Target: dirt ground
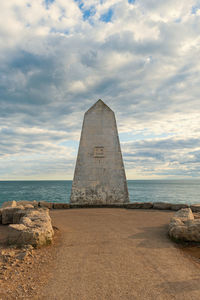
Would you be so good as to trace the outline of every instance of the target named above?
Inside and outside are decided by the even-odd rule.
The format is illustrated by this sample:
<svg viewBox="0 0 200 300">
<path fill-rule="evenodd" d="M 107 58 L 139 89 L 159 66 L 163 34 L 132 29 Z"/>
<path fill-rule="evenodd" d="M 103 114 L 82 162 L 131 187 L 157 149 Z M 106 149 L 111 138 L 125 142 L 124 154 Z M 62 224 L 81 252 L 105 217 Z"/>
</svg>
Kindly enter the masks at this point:
<svg viewBox="0 0 200 300">
<path fill-rule="evenodd" d="M 60 236 L 59 231 L 55 228 L 55 236 L 53 245 L 48 246 L 40 249 L 35 249 L 32 247 L 24 247 L 22 248 L 10 247 L 5 244 L 7 238 L 8 230 L 8 225 L 0 225 L 0 300 L 29 299 L 41 299 L 40 291 L 47 283 L 50 278 L 51 270 L 55 269 L 54 268 L 54 259 L 56 251 L 59 246 L 59 242 Z"/>
<path fill-rule="evenodd" d="M 53 225 L 57 227 L 54 245 L 37 250 L 31 250 L 31 256 L 27 255 L 25 259 L 20 262 L 18 258 L 8 271 L 0 269 L 0 278 L 1 282 L 0 299 L 34 299 L 77 300 L 133 300 L 137 299 L 146 300 L 156 299 L 161 300 L 175 299 L 186 300 L 200 299 L 200 250 L 199 246 L 176 245 L 167 237 L 167 229 L 170 218 L 175 212 L 150 210 L 131 210 L 106 208 L 98 209 L 51 210 L 50 214 L 52 218 Z M 0 225 L 0 234 L 3 238 L 2 229 Z M 7 281 L 4 280 L 6 271 Z"/>
</svg>

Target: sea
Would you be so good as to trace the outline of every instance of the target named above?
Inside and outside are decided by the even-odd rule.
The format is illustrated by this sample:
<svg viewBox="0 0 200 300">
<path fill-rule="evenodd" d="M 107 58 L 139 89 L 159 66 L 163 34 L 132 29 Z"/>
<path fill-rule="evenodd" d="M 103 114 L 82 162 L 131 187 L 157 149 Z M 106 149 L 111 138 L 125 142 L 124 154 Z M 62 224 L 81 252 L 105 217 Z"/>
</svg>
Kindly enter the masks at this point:
<svg viewBox="0 0 200 300">
<path fill-rule="evenodd" d="M 181 203 L 191 204 L 200 203 L 200 179 L 195 179 L 193 180 L 127 180 L 128 186 L 130 202 L 158 202 Z M 0 207 L 3 202 L 15 200 L 15 201 L 24 200 L 32 201 L 33 200 L 40 201 L 57 202 L 68 203 L 70 199 L 72 180 L 43 181 L 0 181 Z"/>
</svg>

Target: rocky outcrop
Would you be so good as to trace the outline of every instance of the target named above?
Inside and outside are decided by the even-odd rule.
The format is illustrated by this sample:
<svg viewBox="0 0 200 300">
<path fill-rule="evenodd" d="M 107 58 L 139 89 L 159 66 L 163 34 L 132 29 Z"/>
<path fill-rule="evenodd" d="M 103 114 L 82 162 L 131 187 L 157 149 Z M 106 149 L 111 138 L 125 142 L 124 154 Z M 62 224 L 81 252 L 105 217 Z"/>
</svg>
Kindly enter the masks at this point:
<svg viewBox="0 0 200 300">
<path fill-rule="evenodd" d="M 17 202 L 15 201 L 6 201 L 8 202 L 4 202 L 2 205 L 2 208 L 9 207 L 16 207 L 17 206 Z"/>
<path fill-rule="evenodd" d="M 28 206 L 26 205 L 31 205 L 36 208 L 39 206 L 39 202 L 38 202 L 35 200 L 31 201 L 21 200 L 22 201 L 17 201 L 16 204 L 18 206 L 22 205 L 26 207 Z"/>
<path fill-rule="evenodd" d="M 13 223 L 13 216 L 15 212 L 19 210 L 18 208 L 14 207 L 5 207 L 5 208 L 1 210 L 2 216 L 2 224 L 5 224 L 3 225 Z"/>
<path fill-rule="evenodd" d="M 175 240 L 188 241 L 200 242 L 200 219 L 195 219 L 191 209 L 189 208 L 183 208 L 175 213 L 174 217 L 171 220 L 169 226 L 169 236 Z"/>
<path fill-rule="evenodd" d="M 37 247 L 51 243 L 53 235 L 53 229 L 51 224 L 51 220 L 47 209 L 40 209 L 36 210 L 35 209 L 31 210 L 28 210 L 26 214 L 20 220 L 20 224 L 15 224 L 9 225 L 8 243 L 11 244 L 24 245 L 28 244 Z"/>
<path fill-rule="evenodd" d="M 35 208 L 33 205 L 25 203 L 25 205 L 14 206 L 8 207 L 6 204 L 5 207 L 1 209 L 1 224 L 9 224 L 8 244 L 12 244 L 20 246 L 29 245 L 33 245 L 31 246 L 38 247 L 51 243 L 53 236 L 54 232 L 52 227 L 51 220 L 49 214 L 49 210 L 46 208 Z"/>
<path fill-rule="evenodd" d="M 192 204 L 190 207 L 193 212 L 200 212 L 200 204 Z"/>
</svg>

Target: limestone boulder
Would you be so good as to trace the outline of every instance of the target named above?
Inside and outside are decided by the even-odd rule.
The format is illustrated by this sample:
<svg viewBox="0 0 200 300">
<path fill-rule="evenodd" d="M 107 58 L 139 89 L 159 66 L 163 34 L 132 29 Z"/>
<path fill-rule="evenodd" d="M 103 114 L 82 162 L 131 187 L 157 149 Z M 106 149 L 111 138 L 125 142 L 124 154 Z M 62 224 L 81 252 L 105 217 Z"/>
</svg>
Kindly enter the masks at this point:
<svg viewBox="0 0 200 300">
<path fill-rule="evenodd" d="M 40 203 L 35 200 L 33 201 L 19 200 L 21 201 L 17 201 L 16 205 L 17 203 L 17 206 L 22 206 L 20 205 L 27 207 L 27 205 L 30 205 L 34 207 L 34 208 L 38 207 L 38 203 Z"/>
<path fill-rule="evenodd" d="M 29 210 L 25 216 L 21 218 L 21 224 L 13 224 L 9 225 L 8 242 L 10 244 L 14 244 L 19 246 L 26 245 L 31 245 L 35 247 L 39 247 L 45 245 L 46 245 L 52 242 L 53 235 L 54 233 L 51 222 L 51 218 L 50 218 L 48 209 L 41 209 L 35 210 Z"/>
<path fill-rule="evenodd" d="M 34 207 L 34 206 L 30 204 L 27 204 L 23 206 L 25 209 L 33 209 Z"/>
<path fill-rule="evenodd" d="M 200 220 L 198 219 L 194 219 L 194 216 L 190 208 L 186 208 L 178 211 L 176 213 L 172 219 L 171 220 L 169 226 L 169 236 L 176 240 L 199 242 L 200 242 Z"/>
<path fill-rule="evenodd" d="M 17 207 L 6 207 L 2 209 L 2 224 L 13 224 L 13 221 L 14 215 L 20 210 L 24 208 L 21 206 Z"/>
<path fill-rule="evenodd" d="M 10 224 L 9 227 L 8 240 L 8 244 L 13 244 L 21 247 L 25 245 L 31 245 L 37 247 L 51 243 L 54 233 L 49 214 L 49 208 L 34 208 L 34 206 L 26 201 L 21 201 L 21 205 L 16 205 L 11 202 L 7 203 L 5 207 L 1 208 L 0 213 L 2 224 Z"/>
<path fill-rule="evenodd" d="M 194 216 L 190 208 L 185 208 L 181 209 L 175 213 L 174 218 L 178 219 L 185 223 L 191 220 L 194 220 Z"/>
<path fill-rule="evenodd" d="M 2 205 L 2 208 L 11 207 L 16 207 L 17 206 L 17 202 L 15 201 L 6 201 L 8 202 L 4 202 Z"/>
<path fill-rule="evenodd" d="M 21 218 L 25 216 L 27 212 L 26 210 L 27 209 L 23 207 L 19 209 L 14 212 L 13 217 L 13 222 L 11 223 L 16 224 L 20 224 Z"/>
<path fill-rule="evenodd" d="M 169 230 L 170 229 L 176 226 L 184 226 L 184 223 L 178 218 L 174 217 L 172 218 L 171 218 L 169 226 Z"/>
</svg>

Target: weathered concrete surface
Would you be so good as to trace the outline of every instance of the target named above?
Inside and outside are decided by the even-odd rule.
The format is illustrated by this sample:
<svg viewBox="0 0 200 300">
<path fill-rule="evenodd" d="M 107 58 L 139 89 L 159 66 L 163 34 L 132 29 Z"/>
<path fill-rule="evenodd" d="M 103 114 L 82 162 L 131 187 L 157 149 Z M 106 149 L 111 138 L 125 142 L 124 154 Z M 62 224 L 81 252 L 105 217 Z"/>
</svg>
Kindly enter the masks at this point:
<svg viewBox="0 0 200 300">
<path fill-rule="evenodd" d="M 129 202 L 127 185 L 125 173 L 120 146 L 114 112 L 102 101 L 98 100 L 85 114 L 83 124 L 79 148 L 72 187 L 71 198 L 71 203 L 86 203 L 90 204 L 99 203 L 122 203 Z"/>
<path fill-rule="evenodd" d="M 52 277 L 48 284 L 41 293 L 41 299 L 78 300 L 175 300 L 200 300 L 200 287 L 199 264 L 182 253 L 167 236 L 168 224 L 174 213 L 169 211 L 147 210 L 104 209 L 98 209 L 54 210 L 50 211 L 53 224 L 61 230 L 61 243 L 54 258 L 55 266 L 52 270 Z"/>
</svg>

